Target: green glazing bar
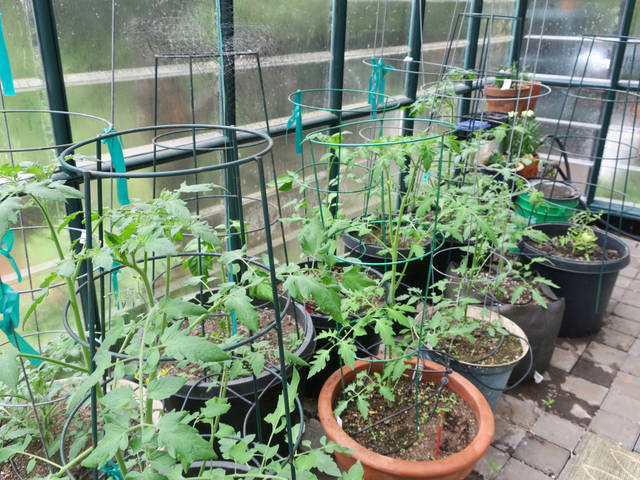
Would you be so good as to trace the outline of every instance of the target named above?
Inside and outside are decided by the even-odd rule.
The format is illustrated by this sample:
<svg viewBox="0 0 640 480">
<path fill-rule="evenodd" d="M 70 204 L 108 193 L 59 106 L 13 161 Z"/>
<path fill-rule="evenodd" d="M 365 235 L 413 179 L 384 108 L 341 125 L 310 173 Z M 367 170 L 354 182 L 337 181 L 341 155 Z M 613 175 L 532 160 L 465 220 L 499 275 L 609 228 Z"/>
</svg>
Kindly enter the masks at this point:
<svg viewBox="0 0 640 480">
<path fill-rule="evenodd" d="M 43 67 L 44 78 L 49 106 L 50 110 L 67 112 L 68 108 L 55 17 L 52 2 L 48 1 L 32 0 L 36 31 Z M 51 118 L 53 134 L 56 145 L 67 145 L 73 143 L 69 114 L 51 114 Z M 72 245 L 75 241 L 75 250 L 79 252 L 82 247 L 79 241 L 80 232 L 84 230 L 84 222 L 82 213 L 75 216 L 69 224 L 69 233 Z M 65 202 L 65 210 L 67 215 L 83 212 L 82 200 L 71 198 Z M 79 292 L 83 311 L 86 319 L 88 317 L 88 292 L 85 282 L 81 282 Z M 74 178 L 67 181 L 68 185 L 79 190 L 81 180 Z M 80 279 L 87 274 L 86 262 L 82 262 L 79 274 Z M 66 147 L 58 147 L 58 153 L 62 152 Z M 98 315 L 96 310 L 92 317 L 97 319 Z M 76 164 L 71 159 L 70 164 Z M 94 300 L 93 305 L 98 305 Z"/>
<path fill-rule="evenodd" d="M 425 0 L 412 0 L 412 4 L 410 16 L 410 25 L 408 41 L 409 53 L 410 61 L 406 63 L 406 69 L 404 81 L 404 95 L 413 103 L 417 98 L 418 76 L 419 78 L 422 43 L 422 31 L 424 27 L 424 17 L 426 5 Z M 403 110 L 402 133 L 403 137 L 413 134 L 414 124 L 410 109 Z M 406 172 L 402 170 L 399 175 L 399 184 L 402 191 L 404 189 Z M 396 201 L 398 206 L 400 205 L 402 193 L 400 193 Z"/>
<path fill-rule="evenodd" d="M 473 70 L 476 65 L 476 60 L 479 34 L 480 32 L 480 19 L 477 15 L 482 13 L 483 5 L 483 0 L 472 0 L 470 7 L 470 15 L 468 21 L 467 34 L 466 38 L 468 43 L 465 49 L 464 64 L 464 70 Z M 460 103 L 460 109 L 459 113 L 461 117 L 469 113 L 470 104 L 469 100 L 463 99 Z M 470 92 L 472 87 L 472 80 L 465 80 L 465 85 L 467 85 Z"/>
<path fill-rule="evenodd" d="M 331 36 L 330 50 L 331 56 L 330 68 L 328 102 L 328 107 L 335 111 L 341 111 L 343 103 L 344 69 L 345 43 L 347 20 L 347 0 L 334 0 L 332 6 L 332 13 Z M 332 149 L 332 154 L 329 160 L 328 180 L 329 190 L 336 192 L 331 201 L 330 206 L 330 213 L 335 216 L 338 210 L 339 172 L 339 154 L 335 155 L 336 149 Z M 336 123 L 332 122 L 330 126 L 335 126 L 342 122 L 342 114 L 339 113 Z M 338 133 L 337 129 L 333 128 L 329 130 L 329 136 Z"/>
<path fill-rule="evenodd" d="M 607 137 L 615 104 L 616 90 L 619 83 L 622 67 L 626 50 L 626 45 L 631 26 L 636 0 L 627 0 L 621 17 L 619 32 L 619 40 L 615 49 L 611 67 L 610 81 L 605 103 L 601 114 L 600 121 L 601 126 L 596 144 L 593 151 L 593 163 L 589 175 L 586 205 L 589 205 L 594 199 L 599 177 L 600 170 Z"/>
<path fill-rule="evenodd" d="M 509 55 L 510 59 L 510 64 L 515 64 L 519 65 L 524 31 L 524 26 L 528 5 L 528 0 L 517 0 L 514 14 L 516 18 L 512 27 L 512 41 L 510 47 L 510 51 Z"/>
</svg>

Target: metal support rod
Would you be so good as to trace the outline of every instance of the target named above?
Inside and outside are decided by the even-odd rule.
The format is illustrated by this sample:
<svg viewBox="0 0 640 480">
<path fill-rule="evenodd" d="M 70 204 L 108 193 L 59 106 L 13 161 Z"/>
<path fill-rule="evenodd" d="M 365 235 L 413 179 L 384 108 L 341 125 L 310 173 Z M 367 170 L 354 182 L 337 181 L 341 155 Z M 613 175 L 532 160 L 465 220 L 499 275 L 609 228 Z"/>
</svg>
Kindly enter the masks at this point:
<svg viewBox="0 0 640 480">
<path fill-rule="evenodd" d="M 472 0 L 470 7 L 470 14 L 468 22 L 467 33 L 466 39 L 468 43 L 465 49 L 464 64 L 465 71 L 473 70 L 476 65 L 476 60 L 478 41 L 480 29 L 480 18 L 478 14 L 482 13 L 483 5 L 483 0 Z M 470 100 L 464 98 L 460 103 L 460 108 L 459 113 L 461 117 L 469 113 Z M 465 85 L 471 90 L 473 80 L 465 80 Z"/>
<path fill-rule="evenodd" d="M 626 0 L 621 17 L 619 32 L 619 42 L 616 46 L 613 59 L 611 65 L 610 81 L 605 103 L 601 113 L 600 122 L 601 126 L 596 144 L 593 151 L 593 164 L 590 170 L 586 203 L 589 205 L 594 199 L 607 137 L 610 125 L 614 107 L 616 95 L 616 90 L 619 83 L 622 67 L 626 50 L 627 37 L 630 31 L 636 0 Z"/>
<path fill-rule="evenodd" d="M 233 0 L 216 0 L 218 21 L 218 41 L 220 70 L 219 75 L 219 93 L 220 123 L 225 126 L 233 126 L 236 122 L 235 62 L 235 55 L 225 55 L 225 53 L 234 51 L 234 7 Z M 235 250 L 242 248 L 244 240 L 239 233 L 231 234 L 232 229 L 241 221 L 241 215 L 242 205 L 239 168 L 235 166 L 224 170 L 224 184 L 228 194 L 225 198 L 226 221 L 228 232 L 228 249 Z M 229 132 L 225 130 L 225 148 L 222 154 L 224 163 L 228 163 L 238 160 L 234 156 L 237 151 L 235 137 L 231 138 Z"/>
<path fill-rule="evenodd" d="M 32 0 L 35 19 L 35 24 L 43 69 L 44 78 L 50 110 L 59 111 L 68 111 L 67 100 L 53 6 L 51 0 Z M 67 145 L 72 143 L 72 133 L 68 114 L 51 114 L 52 127 L 55 145 Z M 72 220 L 69 225 L 70 238 L 72 243 L 80 239 L 80 233 L 84 228 L 82 212 Z M 83 211 L 81 199 L 68 199 L 65 204 L 65 210 L 67 215 Z M 85 319 L 89 318 L 88 309 L 87 286 L 82 286 L 79 292 Z M 71 179 L 66 183 L 74 188 L 79 189 L 80 181 L 75 179 Z M 84 261 L 80 269 L 81 279 L 87 272 L 87 267 Z M 82 247 L 79 242 L 75 242 L 75 251 L 79 251 Z M 91 316 L 97 320 L 98 316 L 97 311 Z M 61 147 L 56 153 L 60 153 L 65 149 Z M 93 305 L 98 305 L 94 300 Z"/>
<path fill-rule="evenodd" d="M 422 32 L 424 24 L 425 0 L 412 0 L 412 4 L 410 16 L 410 23 L 408 43 L 410 61 L 407 63 L 404 81 L 404 94 L 412 104 L 417 98 L 418 77 L 420 72 L 422 41 Z M 403 110 L 402 133 L 403 137 L 413 134 L 414 122 L 410 109 Z M 406 170 L 402 170 L 399 175 L 399 184 L 400 192 L 397 199 L 397 206 L 399 206 L 405 189 Z M 409 160 L 405 163 L 408 167 Z"/>
<path fill-rule="evenodd" d="M 520 71 L 520 66 L 519 64 L 524 33 L 524 26 L 528 5 L 528 0 L 517 0 L 514 14 L 516 19 L 512 27 L 512 34 L 513 38 L 511 43 L 509 56 L 510 60 L 510 64 L 514 64 L 518 65 L 518 71 Z"/>
<path fill-rule="evenodd" d="M 334 111 L 341 111 L 343 99 L 342 91 L 344 84 L 344 62 L 347 16 L 347 0 L 333 0 L 332 8 L 331 35 L 330 51 L 331 55 L 329 81 L 328 107 Z M 332 154 L 329 159 L 329 169 L 328 173 L 329 191 L 336 192 L 330 201 L 330 211 L 333 216 L 337 214 L 338 206 L 337 192 L 339 189 L 339 155 Z M 342 117 L 339 112 L 336 121 L 332 122 L 332 126 L 335 126 L 342 122 Z M 331 128 L 329 132 L 330 135 L 337 133 L 336 129 Z"/>
</svg>

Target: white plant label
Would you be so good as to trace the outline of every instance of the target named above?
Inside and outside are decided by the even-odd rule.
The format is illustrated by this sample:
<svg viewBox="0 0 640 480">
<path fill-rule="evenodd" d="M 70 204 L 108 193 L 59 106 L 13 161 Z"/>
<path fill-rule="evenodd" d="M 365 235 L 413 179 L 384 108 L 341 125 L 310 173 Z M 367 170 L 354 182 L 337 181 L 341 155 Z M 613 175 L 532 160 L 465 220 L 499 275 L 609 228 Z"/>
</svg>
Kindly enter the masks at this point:
<svg viewBox="0 0 640 480">
<path fill-rule="evenodd" d="M 512 80 L 510 79 L 504 79 L 503 82 L 503 86 L 502 84 L 501 90 L 505 90 L 510 89 L 512 84 Z"/>
</svg>

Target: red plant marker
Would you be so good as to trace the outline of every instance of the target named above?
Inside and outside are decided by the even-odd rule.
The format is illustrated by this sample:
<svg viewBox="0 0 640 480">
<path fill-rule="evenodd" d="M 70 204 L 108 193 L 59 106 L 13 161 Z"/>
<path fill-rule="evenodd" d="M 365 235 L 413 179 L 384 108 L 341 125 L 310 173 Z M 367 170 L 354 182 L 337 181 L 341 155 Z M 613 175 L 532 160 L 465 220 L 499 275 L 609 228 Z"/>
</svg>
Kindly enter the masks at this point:
<svg viewBox="0 0 640 480">
<path fill-rule="evenodd" d="M 438 427 L 437 440 L 435 452 L 435 458 L 437 459 L 439 454 L 439 450 L 441 441 L 442 428 L 442 424 Z"/>
</svg>

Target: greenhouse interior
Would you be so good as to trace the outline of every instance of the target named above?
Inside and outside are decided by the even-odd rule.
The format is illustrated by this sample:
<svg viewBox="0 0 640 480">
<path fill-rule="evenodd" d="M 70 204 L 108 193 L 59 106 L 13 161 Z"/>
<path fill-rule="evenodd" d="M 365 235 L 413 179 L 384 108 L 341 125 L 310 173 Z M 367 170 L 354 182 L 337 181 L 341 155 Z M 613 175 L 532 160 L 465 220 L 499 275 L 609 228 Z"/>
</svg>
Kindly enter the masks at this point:
<svg viewBox="0 0 640 480">
<path fill-rule="evenodd" d="M 640 477 L 640 206 L 640 140 L 640 5 L 627 0 L 0 0 L 0 480 L 361 479 L 634 480 Z"/>
</svg>

